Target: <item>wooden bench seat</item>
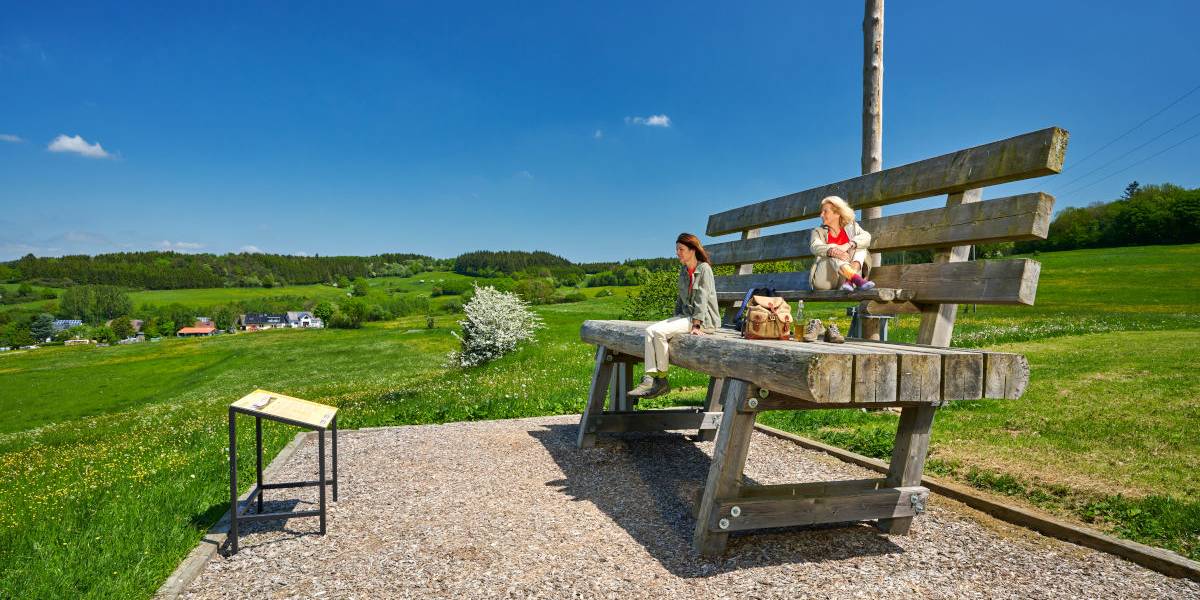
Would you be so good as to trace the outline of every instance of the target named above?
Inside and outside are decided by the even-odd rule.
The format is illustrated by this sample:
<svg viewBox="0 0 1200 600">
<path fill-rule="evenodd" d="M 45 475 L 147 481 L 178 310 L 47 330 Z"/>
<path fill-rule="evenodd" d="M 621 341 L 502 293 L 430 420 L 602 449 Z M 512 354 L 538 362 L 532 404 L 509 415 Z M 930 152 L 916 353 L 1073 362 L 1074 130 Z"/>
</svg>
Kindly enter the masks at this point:
<svg viewBox="0 0 1200 600">
<path fill-rule="evenodd" d="M 986 186 L 1055 174 L 1062 170 L 1068 135 L 1053 127 L 721 212 L 708 217 L 707 235 L 739 234 L 741 238 L 707 245 L 713 266 L 735 265 L 735 274 L 716 277 L 718 301 L 731 312 L 751 288 L 769 287 L 790 300 L 860 302 L 860 312 L 883 314 L 919 312 L 921 321 L 916 344 L 883 343 L 865 326 L 862 339 L 849 339 L 843 344 L 744 340 L 734 331 L 672 337 L 669 343 L 670 363 L 711 375 L 704 408 L 639 410 L 626 392 L 634 386 L 634 365 L 642 360 L 647 322 L 592 320 L 582 324 L 581 340 L 597 346 L 593 376 L 579 430 L 578 446 L 594 446 L 598 434 L 632 431 L 697 430 L 699 439 L 715 441 L 707 481 L 697 501 L 693 547 L 703 555 L 721 554 L 731 531 L 869 519 L 891 535 L 908 533 L 912 519 L 923 511 L 928 491 L 920 485 L 935 410 L 951 401 L 985 398 L 1019 399 L 1028 385 L 1029 367 L 1024 357 L 1014 354 L 949 347 L 957 304 L 1033 305 L 1041 264 L 1027 259 L 969 261 L 969 250 L 973 244 L 1046 238 L 1054 199 L 1039 192 L 983 201 L 982 190 Z M 771 410 L 879 407 L 902 407 L 889 472 L 885 480 L 803 483 L 778 486 L 745 486 L 741 476 L 757 412 Z M 947 193 L 946 207 L 866 219 L 862 225 L 873 235 L 871 251 L 933 249 L 933 263 L 875 266 L 869 273 L 877 288 L 864 292 L 812 291 L 808 272 L 754 273 L 756 263 L 810 258 L 808 229 L 760 236 L 764 228 L 818 217 L 822 198 L 838 194 L 856 209 L 873 208 Z"/>
<path fill-rule="evenodd" d="M 1015 399 L 1023 392 L 1029 376 L 1025 358 L 1017 354 L 852 340 L 844 344 L 742 339 L 736 331 L 723 329 L 709 335 L 675 337 L 670 341 L 670 363 L 720 378 L 737 377 L 788 400 L 772 401 L 773 408 L 816 408 L 825 405 L 857 404 L 868 405 L 943 404 L 952 400 L 984 398 L 985 390 L 999 398 Z M 645 329 L 652 322 L 603 320 L 588 320 L 582 325 L 581 340 L 608 349 L 613 362 L 624 363 L 643 359 Z"/>
</svg>

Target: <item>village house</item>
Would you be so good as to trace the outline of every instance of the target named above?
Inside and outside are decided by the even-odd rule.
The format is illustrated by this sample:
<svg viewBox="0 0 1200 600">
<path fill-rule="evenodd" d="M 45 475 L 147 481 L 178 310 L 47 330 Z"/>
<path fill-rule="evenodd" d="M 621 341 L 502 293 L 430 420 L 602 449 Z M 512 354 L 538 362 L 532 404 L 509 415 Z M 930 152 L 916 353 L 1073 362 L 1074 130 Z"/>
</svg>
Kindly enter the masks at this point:
<svg viewBox="0 0 1200 600">
<path fill-rule="evenodd" d="M 308 311 L 290 311 L 286 313 L 287 325 L 292 328 L 323 328 L 323 321 Z"/>
<path fill-rule="evenodd" d="M 177 333 L 177 337 L 186 337 L 209 336 L 213 335 L 216 331 L 216 327 L 211 322 L 207 323 L 198 320 L 193 326 L 185 327 L 181 328 Z"/>
<path fill-rule="evenodd" d="M 52 328 L 55 333 L 69 329 L 73 327 L 80 326 L 83 324 L 83 320 L 73 319 L 59 319 L 52 322 Z"/>
<path fill-rule="evenodd" d="M 254 331 L 289 327 L 287 314 L 258 313 L 248 313 L 239 317 L 238 324 L 241 329 L 247 331 Z"/>
</svg>

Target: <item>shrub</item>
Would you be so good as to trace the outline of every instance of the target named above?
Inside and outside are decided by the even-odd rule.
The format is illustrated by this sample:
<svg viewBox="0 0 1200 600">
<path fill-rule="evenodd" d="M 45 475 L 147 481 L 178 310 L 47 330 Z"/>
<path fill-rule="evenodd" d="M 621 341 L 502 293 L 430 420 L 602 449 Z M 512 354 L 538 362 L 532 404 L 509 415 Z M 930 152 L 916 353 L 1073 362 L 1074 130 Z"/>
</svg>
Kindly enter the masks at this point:
<svg viewBox="0 0 1200 600">
<path fill-rule="evenodd" d="M 583 292 L 576 291 L 568 294 L 563 298 L 563 302 L 578 302 L 586 300 L 587 296 Z"/>
<path fill-rule="evenodd" d="M 494 360 L 514 350 L 521 342 L 533 339 L 535 332 L 544 327 L 540 317 L 530 309 L 528 304 L 513 293 L 496 291 L 493 287 L 476 287 L 473 299 L 464 307 L 465 319 L 458 322 L 462 330 L 462 335 L 454 334 L 461 342 L 461 350 L 450 352 L 450 361 L 463 367 L 471 367 Z"/>
<path fill-rule="evenodd" d="M 614 292 L 610 289 L 605 288 L 598 291 L 595 295 L 596 298 L 609 297 L 613 296 Z"/>
<path fill-rule="evenodd" d="M 669 317 L 674 313 L 675 305 L 678 294 L 678 273 L 673 271 L 658 271 L 650 274 L 646 281 L 638 292 L 628 297 L 626 301 L 622 319 L 658 321 Z"/>
<path fill-rule="evenodd" d="M 532 278 L 518 281 L 512 291 L 518 295 L 523 300 L 531 304 L 544 304 L 553 303 L 556 289 L 548 279 Z"/>
</svg>

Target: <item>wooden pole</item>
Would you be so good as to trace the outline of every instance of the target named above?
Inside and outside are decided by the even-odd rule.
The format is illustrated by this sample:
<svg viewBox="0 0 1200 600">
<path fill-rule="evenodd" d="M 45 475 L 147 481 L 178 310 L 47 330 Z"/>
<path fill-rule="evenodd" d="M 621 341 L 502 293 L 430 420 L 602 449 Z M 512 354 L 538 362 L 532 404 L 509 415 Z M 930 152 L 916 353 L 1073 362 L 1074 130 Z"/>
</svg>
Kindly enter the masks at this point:
<svg viewBox="0 0 1200 600">
<path fill-rule="evenodd" d="M 883 65 L 884 0 L 865 0 L 863 28 L 864 40 L 862 129 L 862 148 L 861 163 L 862 175 L 882 170 L 882 113 Z M 862 318 L 862 336 L 867 339 L 879 340 L 879 320 Z M 878 207 L 862 209 L 862 220 L 877 219 L 882 216 L 882 209 Z M 881 253 L 873 252 L 868 260 L 870 268 L 881 264 Z"/>
</svg>

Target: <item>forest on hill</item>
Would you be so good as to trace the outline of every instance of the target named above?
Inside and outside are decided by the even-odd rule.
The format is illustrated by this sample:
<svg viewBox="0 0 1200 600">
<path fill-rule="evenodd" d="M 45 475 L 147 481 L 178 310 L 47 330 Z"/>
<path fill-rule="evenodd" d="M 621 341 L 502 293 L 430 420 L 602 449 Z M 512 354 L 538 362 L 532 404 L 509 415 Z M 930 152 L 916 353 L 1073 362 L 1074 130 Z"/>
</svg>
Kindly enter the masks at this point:
<svg viewBox="0 0 1200 600">
<path fill-rule="evenodd" d="M 0 263 L 0 281 L 28 281 L 59 287 L 83 284 L 101 284 L 140 289 L 176 289 L 230 287 L 271 287 L 335 282 L 342 278 L 385 276 L 407 276 L 428 270 L 447 270 L 452 261 L 414 254 L 383 254 L 363 257 L 349 256 L 301 256 L 253 253 L 226 254 L 222 255 L 150 251 L 55 257 L 36 257 L 31 254 L 7 263 Z"/>
</svg>

